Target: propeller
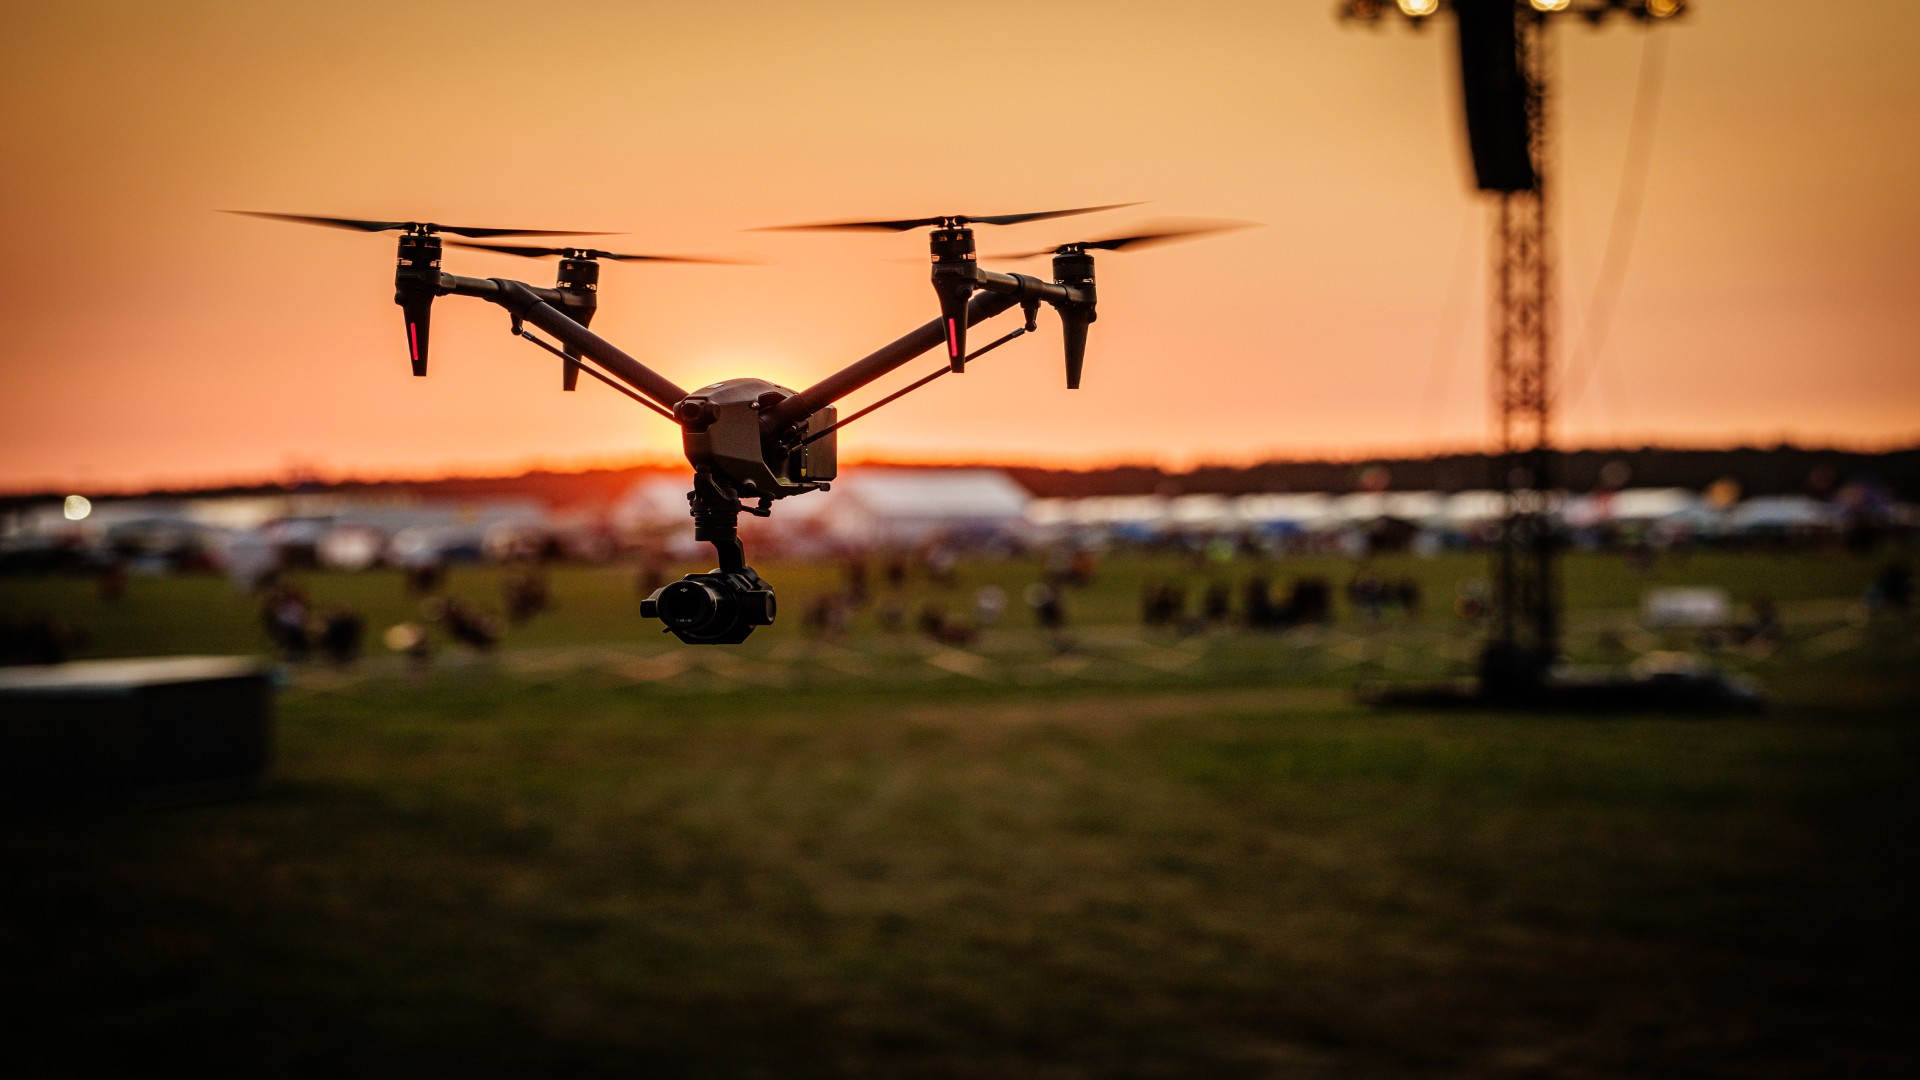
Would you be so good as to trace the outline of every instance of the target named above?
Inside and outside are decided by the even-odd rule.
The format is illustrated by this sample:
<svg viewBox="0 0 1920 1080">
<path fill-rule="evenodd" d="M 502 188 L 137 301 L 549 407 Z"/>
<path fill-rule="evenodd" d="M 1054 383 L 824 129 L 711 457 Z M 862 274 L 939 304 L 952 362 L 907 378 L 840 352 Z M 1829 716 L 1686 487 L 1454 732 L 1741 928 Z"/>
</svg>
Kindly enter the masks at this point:
<svg viewBox="0 0 1920 1080">
<path fill-rule="evenodd" d="M 966 354 L 967 306 L 976 286 L 972 224 L 1006 225 L 1104 211 L 1139 204 L 1128 203 L 1056 210 L 988 216 L 951 214 L 912 219 L 828 222 L 768 227 L 756 231 L 904 231 L 931 226 L 932 282 L 939 301 L 951 372 L 963 372 Z"/>
<path fill-rule="evenodd" d="M 512 229 L 446 225 L 430 222 L 374 220 L 242 210 L 227 210 L 231 214 L 372 233 L 398 231 L 398 256 L 395 274 L 395 302 L 403 309 L 412 371 L 415 376 L 425 376 L 429 352 L 432 302 L 439 291 L 439 268 L 442 241 L 437 234 L 443 232 L 465 237 L 605 235 L 609 233 L 566 230 Z"/>
<path fill-rule="evenodd" d="M 450 245 L 485 251 L 489 251 L 530 258 L 557 256 L 570 259 L 604 259 L 618 261 L 640 261 L 727 265 L 756 265 L 761 260 L 733 257 L 639 254 L 623 254 L 588 248 L 554 247 L 484 244 L 450 241 Z"/>
<path fill-rule="evenodd" d="M 874 221 L 842 221 L 763 227 L 752 231 L 905 231 L 923 227 L 959 228 L 972 224 L 1010 225 L 1031 221 L 1091 213 L 1137 205 L 1136 202 L 1069 209 L 989 216 L 945 215 L 913 219 Z"/>
<path fill-rule="evenodd" d="M 1259 223 L 1223 219 L 1169 218 L 1147 223 L 1136 233 L 1066 243 L 1030 251 L 988 257 L 1017 260 L 1047 254 L 1053 255 L 1054 277 L 1063 284 L 1071 284 L 1091 298 L 1094 288 L 1094 251 L 1115 251 L 1175 242 L 1215 233 L 1253 227 Z M 1088 328 L 1097 316 L 1090 299 L 1084 304 L 1058 305 L 1062 320 L 1067 385 L 1070 390 L 1079 388 L 1084 366 Z"/>
<path fill-rule="evenodd" d="M 409 221 L 382 221 L 241 210 L 230 210 L 225 212 L 240 215 L 368 232 L 398 231 L 430 234 L 440 232 L 474 238 L 502 236 L 520 236 L 613 235 L 608 233 L 570 230 L 536 230 L 457 226 Z"/>
<path fill-rule="evenodd" d="M 1137 248 L 1181 241 L 1208 234 L 1255 227 L 1261 223 L 1215 219 L 1165 219 L 1148 223 L 1144 228 L 1151 230 L 1130 235 L 1072 242 L 1018 253 L 990 255 L 989 258 L 1016 260 L 1050 254 L 1059 255 L 1092 250 L 1122 250 L 1130 247 Z"/>
</svg>

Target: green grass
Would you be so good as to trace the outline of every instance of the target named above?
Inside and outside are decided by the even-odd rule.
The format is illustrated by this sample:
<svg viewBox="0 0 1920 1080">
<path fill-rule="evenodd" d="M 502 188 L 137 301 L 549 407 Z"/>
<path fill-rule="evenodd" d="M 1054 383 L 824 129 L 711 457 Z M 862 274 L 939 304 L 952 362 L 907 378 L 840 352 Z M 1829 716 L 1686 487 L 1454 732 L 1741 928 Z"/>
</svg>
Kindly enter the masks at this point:
<svg viewBox="0 0 1920 1080">
<path fill-rule="evenodd" d="M 120 602 L 104 602 L 90 579 L 79 577 L 0 578 L 0 618 L 51 613 L 79 627 L 88 637 L 81 656 L 115 656 L 198 652 L 243 653 L 264 651 L 254 598 L 211 576 L 135 577 Z M 1574 614 L 1632 610 L 1646 590 L 1665 585 L 1715 585 L 1726 589 L 1740 606 L 1765 593 L 1781 603 L 1859 599 L 1881 563 L 1875 558 L 1835 554 L 1735 554 L 1706 552 L 1662 559 L 1650 572 L 1637 572 L 1615 555 L 1575 554 L 1565 560 L 1566 604 Z M 1217 580 L 1238 587 L 1256 573 L 1268 576 L 1280 596 L 1295 577 L 1320 575 L 1334 584 L 1340 616 L 1351 619 L 1342 591 L 1357 564 L 1334 556 L 1243 559 L 1224 566 L 1163 556 L 1123 555 L 1105 559 L 1093 586 L 1069 592 L 1070 620 L 1079 627 L 1136 623 L 1142 590 L 1148 581 L 1171 579 L 1186 583 L 1191 610 L 1208 582 Z M 654 643 L 659 627 L 639 619 L 635 571 L 630 567 L 560 567 L 549 576 L 554 610 L 512 633 L 509 645 L 556 646 L 621 642 Z M 365 614 L 373 630 L 419 618 L 418 598 L 407 593 L 396 571 L 295 574 L 318 608 L 347 606 Z M 1486 560 L 1480 555 L 1448 554 L 1433 559 L 1393 554 L 1368 561 L 1367 570 L 1389 579 L 1414 578 L 1424 590 L 1422 625 L 1442 630 L 1458 623 L 1450 610 L 1459 589 L 1486 579 Z M 911 611 L 935 602 L 957 617 L 969 612 L 974 586 L 997 583 L 1009 592 L 1008 625 L 1030 626 L 1019 592 L 1041 575 L 1036 560 L 1014 559 L 963 564 L 955 584 L 940 587 L 916 572 L 903 594 Z M 832 565 L 775 562 L 758 567 L 779 591 L 783 619 L 777 628 L 758 632 L 741 653 L 752 657 L 800 636 L 799 617 L 807 601 L 840 585 L 841 571 Z M 501 608 L 499 569 L 461 566 L 451 573 L 447 591 L 482 607 Z M 857 636 L 879 632 L 871 607 L 853 625 Z M 870 585 L 876 595 L 885 591 L 878 561 L 870 566 Z M 673 576 L 705 567 L 673 567 Z"/>
<path fill-rule="evenodd" d="M 1370 712 L 1351 701 L 1353 676 L 1387 669 L 1365 659 L 1471 639 L 1438 609 L 1419 627 L 1339 628 L 1343 643 L 1239 634 L 1143 641 L 1129 629 L 1140 582 L 1169 564 L 1117 559 L 1074 607 L 1086 640 L 1070 667 L 1024 629 L 983 641 L 984 677 L 929 667 L 921 645 L 862 631 L 841 646 L 807 644 L 785 624 L 750 643 L 751 681 L 704 671 L 646 680 L 595 660 L 522 670 L 513 658 L 611 640 L 618 655 L 669 655 L 633 612 L 629 578 L 613 570 L 559 573 L 560 609 L 525 629 L 501 662 L 348 678 L 299 674 L 282 696 L 276 780 L 256 798 L 142 811 L 18 815 L 0 826 L 0 965 L 31 1000 L 10 1010 L 9 1058 L 28 1075 L 64 1075 L 125 1058 L 284 1074 L 759 1076 L 1912 1076 L 1914 1024 L 1894 994 L 1911 969 L 1911 862 L 1920 649 L 1912 619 L 1853 627 L 1842 611 L 1874 566 L 1847 558 L 1701 557 L 1652 579 L 1766 590 L 1804 608 L 1779 651 L 1726 656 L 1776 695 L 1768 716 L 1727 719 Z M 218 582 L 138 580 L 123 605 L 90 621 L 97 653 L 253 649 L 251 606 Z M 1647 582 L 1605 559 L 1575 560 L 1568 588 L 1590 629 L 1634 603 Z M 390 577 L 323 577 L 312 590 L 397 619 L 408 603 Z M 5 608 L 94 602 L 84 582 L 4 581 Z M 1442 559 L 1402 563 L 1441 596 L 1479 563 Z M 872 674 L 796 675 L 830 649 L 870 662 Z M 1167 671 L 1126 661 L 1151 648 L 1194 658 Z M 782 590 L 804 591 L 807 570 L 778 567 Z M 1032 566 L 969 569 L 1023 584 Z M 454 586 L 488 598 L 490 581 L 476 570 Z"/>
</svg>

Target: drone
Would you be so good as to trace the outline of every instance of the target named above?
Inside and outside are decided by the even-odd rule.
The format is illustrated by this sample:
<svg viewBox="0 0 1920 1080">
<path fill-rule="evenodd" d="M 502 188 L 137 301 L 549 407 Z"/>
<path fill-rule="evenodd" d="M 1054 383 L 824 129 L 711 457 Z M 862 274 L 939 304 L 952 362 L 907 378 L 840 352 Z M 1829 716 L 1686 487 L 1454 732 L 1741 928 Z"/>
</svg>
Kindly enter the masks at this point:
<svg viewBox="0 0 1920 1080">
<path fill-rule="evenodd" d="M 775 590 L 748 565 L 738 530 L 739 514 L 767 517 L 775 500 L 829 488 L 836 476 L 838 429 L 1035 329 L 1042 303 L 1056 310 L 1063 328 L 1067 388 L 1078 389 L 1083 373 L 1088 329 L 1098 316 L 1094 254 L 1181 240 L 1252 224 L 1177 218 L 1128 234 L 1073 241 L 999 257 L 1013 260 L 1052 255 L 1052 280 L 986 270 L 977 259 L 973 225 L 1006 225 L 1114 210 L 1137 204 L 1110 205 L 992 216 L 947 215 L 886 221 L 842 221 L 771 227 L 771 231 L 909 231 L 928 227 L 933 281 L 941 315 L 799 392 L 756 378 L 727 379 L 689 392 L 588 329 L 598 303 L 600 261 L 736 264 L 746 260 L 708 256 L 621 254 L 588 247 L 489 244 L 449 241 L 455 246 L 525 257 L 561 259 L 553 289 L 509 279 L 464 277 L 442 271 L 443 234 L 468 238 L 605 236 L 597 232 L 473 227 L 414 221 L 385 221 L 234 210 L 249 216 L 368 232 L 399 232 L 394 297 L 404 316 L 412 375 L 427 375 L 433 300 L 448 295 L 476 297 L 506 309 L 513 333 L 552 353 L 562 361 L 562 389 L 572 391 L 582 371 L 680 426 L 694 477 L 688 497 L 696 541 L 713 544 L 719 567 L 668 583 L 641 602 L 641 613 L 687 644 L 737 644 L 776 619 Z M 842 418 L 836 402 L 944 343 L 946 366 Z M 968 328 L 1019 306 L 1024 324 L 969 353 Z M 552 343 L 526 327 L 545 331 Z"/>
</svg>

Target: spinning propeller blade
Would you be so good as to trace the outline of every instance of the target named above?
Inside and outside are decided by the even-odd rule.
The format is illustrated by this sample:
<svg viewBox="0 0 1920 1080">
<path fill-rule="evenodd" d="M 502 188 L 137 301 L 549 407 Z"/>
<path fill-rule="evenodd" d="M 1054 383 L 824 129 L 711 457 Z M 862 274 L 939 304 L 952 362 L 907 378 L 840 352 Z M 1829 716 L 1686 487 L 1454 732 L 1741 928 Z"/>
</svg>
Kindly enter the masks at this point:
<svg viewBox="0 0 1920 1080">
<path fill-rule="evenodd" d="M 1069 209 L 990 216 L 946 215 L 914 219 L 875 221 L 842 221 L 763 227 L 752 231 L 904 231 L 924 227 L 961 227 L 971 224 L 1011 225 L 1029 221 L 1091 213 L 1131 206 L 1139 203 L 1125 203 Z"/>
<path fill-rule="evenodd" d="M 613 235 L 609 233 L 589 231 L 510 229 L 458 226 L 408 221 L 381 221 L 240 210 L 230 210 L 224 212 L 247 216 L 368 232 L 399 231 L 434 233 L 441 232 L 476 238 L 503 236 L 522 236 Z"/>
<path fill-rule="evenodd" d="M 737 257 L 631 254 L 615 253 L 596 249 L 584 248 L 481 244 L 450 241 L 450 245 L 485 251 L 490 251 L 530 258 L 539 258 L 556 256 L 574 259 L 605 259 L 617 261 L 641 261 L 725 265 L 756 265 L 760 260 Z"/>
<path fill-rule="evenodd" d="M 1015 260 L 1050 254 L 1063 254 L 1076 250 L 1122 250 L 1130 247 L 1137 248 L 1182 241 L 1213 233 L 1256 227 L 1261 223 L 1213 219 L 1165 219 L 1142 227 L 1151 230 L 1130 235 L 1073 242 L 1022 252 L 990 255 L 989 258 Z"/>
</svg>

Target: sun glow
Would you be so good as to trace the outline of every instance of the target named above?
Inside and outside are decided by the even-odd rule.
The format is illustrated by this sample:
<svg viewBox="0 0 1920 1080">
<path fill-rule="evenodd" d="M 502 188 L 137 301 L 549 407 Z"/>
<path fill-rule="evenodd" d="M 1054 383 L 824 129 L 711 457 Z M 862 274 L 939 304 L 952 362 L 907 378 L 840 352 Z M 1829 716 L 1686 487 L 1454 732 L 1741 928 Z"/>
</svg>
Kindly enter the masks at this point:
<svg viewBox="0 0 1920 1080">
<path fill-rule="evenodd" d="M 802 365 L 785 358 L 768 355 L 733 354 L 697 355 L 678 360 L 667 374 L 689 391 L 732 379 L 756 378 L 797 391 L 815 383 L 826 370 L 809 371 Z"/>
</svg>

